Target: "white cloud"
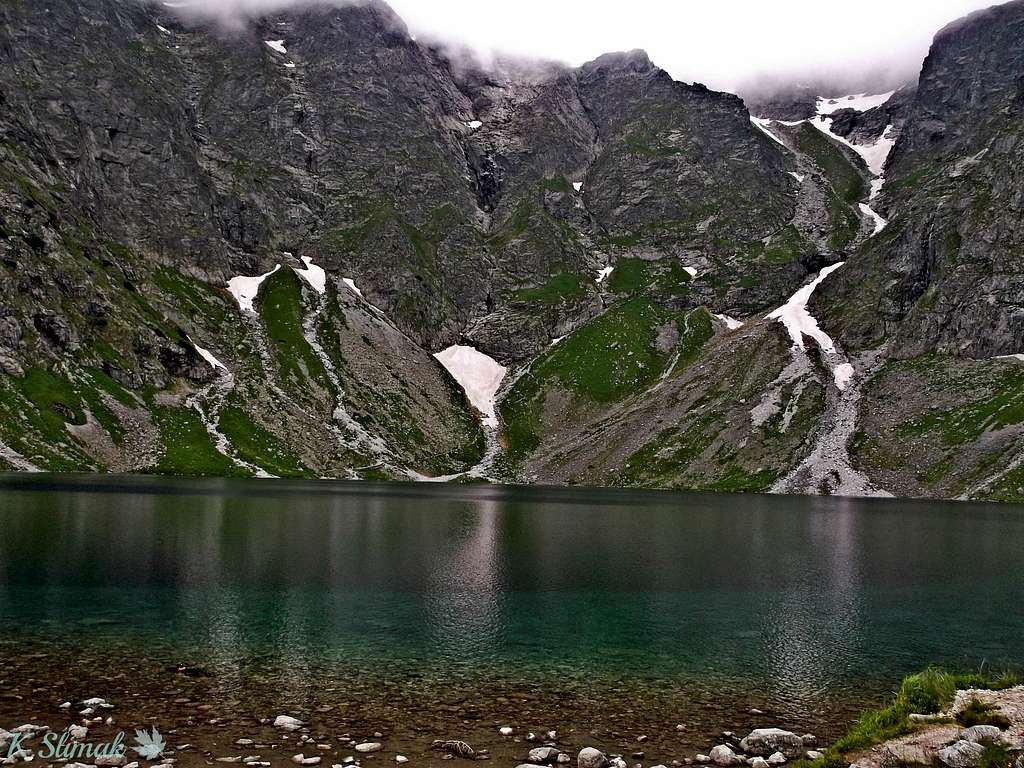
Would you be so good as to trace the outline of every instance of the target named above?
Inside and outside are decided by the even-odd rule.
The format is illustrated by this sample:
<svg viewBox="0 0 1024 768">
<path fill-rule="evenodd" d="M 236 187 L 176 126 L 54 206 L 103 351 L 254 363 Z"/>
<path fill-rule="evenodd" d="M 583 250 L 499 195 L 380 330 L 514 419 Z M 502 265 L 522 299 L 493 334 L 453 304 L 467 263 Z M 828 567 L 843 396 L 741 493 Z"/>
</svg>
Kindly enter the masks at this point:
<svg viewBox="0 0 1024 768">
<path fill-rule="evenodd" d="M 465 44 L 485 53 L 494 51 L 566 61 L 577 65 L 610 51 L 645 48 L 657 64 L 682 81 L 701 81 L 714 88 L 734 90 L 765 76 L 791 78 L 857 74 L 868 69 L 873 77 L 880 73 L 915 74 L 935 33 L 946 24 L 976 9 L 993 4 L 991 0 L 779 0 L 635 0 L 624 2 L 592 0 L 391 0 L 392 7 L 406 20 L 414 34 Z M 229 18 L 241 13 L 276 10 L 290 0 L 178 0 L 205 15 Z"/>
</svg>

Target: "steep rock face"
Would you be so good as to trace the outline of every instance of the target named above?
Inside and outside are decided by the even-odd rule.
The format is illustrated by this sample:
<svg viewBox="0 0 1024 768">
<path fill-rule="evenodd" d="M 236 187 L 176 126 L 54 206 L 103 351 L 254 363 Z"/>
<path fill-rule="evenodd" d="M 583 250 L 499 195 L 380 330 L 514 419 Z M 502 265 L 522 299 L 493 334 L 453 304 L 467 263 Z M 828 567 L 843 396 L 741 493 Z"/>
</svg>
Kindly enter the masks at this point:
<svg viewBox="0 0 1024 768">
<path fill-rule="evenodd" d="M 818 309 L 852 346 L 869 346 L 892 336 L 891 354 L 906 358 L 933 352 L 979 358 L 1018 353 L 1024 349 L 1024 229 L 1021 225 L 1024 193 L 1018 178 L 1024 155 L 1024 5 L 1019 0 L 969 16 L 939 33 L 923 68 L 920 84 L 901 135 L 888 164 L 881 208 L 893 219 L 885 233 L 869 242 L 864 252 L 816 300 Z"/>
</svg>

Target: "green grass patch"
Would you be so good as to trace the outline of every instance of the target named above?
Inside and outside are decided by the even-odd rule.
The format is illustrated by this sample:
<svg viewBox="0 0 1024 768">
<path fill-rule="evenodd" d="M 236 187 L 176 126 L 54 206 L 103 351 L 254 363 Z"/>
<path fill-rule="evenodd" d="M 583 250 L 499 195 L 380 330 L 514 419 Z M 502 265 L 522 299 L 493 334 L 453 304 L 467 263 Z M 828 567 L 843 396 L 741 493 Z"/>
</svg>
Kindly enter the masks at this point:
<svg viewBox="0 0 1024 768">
<path fill-rule="evenodd" d="M 1024 423 L 1024 372 L 1015 366 L 1006 366 L 1006 371 L 995 379 L 987 396 L 954 408 L 925 415 L 901 425 L 898 430 L 904 436 L 938 433 L 946 446 L 964 445 L 976 441 L 986 432 L 998 430 L 1008 426 Z"/>
<path fill-rule="evenodd" d="M 952 674 L 937 668 L 929 668 L 922 672 L 905 678 L 893 700 L 885 707 L 862 714 L 849 731 L 827 751 L 824 763 L 830 765 L 838 762 L 841 757 L 851 753 L 863 751 L 883 742 L 909 733 L 914 727 L 908 716 L 915 713 L 927 715 L 940 713 L 952 703 L 957 691 L 970 688 L 1000 690 L 1019 684 L 1019 678 L 1012 674 L 990 675 L 982 673 L 964 674 Z"/>
<path fill-rule="evenodd" d="M 618 304 L 545 352 L 534 364 L 531 370 L 517 381 L 501 404 L 506 453 L 513 463 L 522 460 L 539 445 L 540 421 L 546 395 L 555 386 L 567 392 L 576 404 L 605 405 L 618 402 L 642 391 L 656 382 L 672 359 L 675 349 L 663 353 L 655 347 L 660 327 L 676 324 L 680 336 L 676 346 L 682 358 L 692 358 L 711 332 L 710 318 L 705 309 L 695 310 L 685 316 L 642 298 L 635 298 Z"/>
<path fill-rule="evenodd" d="M 624 258 L 616 262 L 614 270 L 608 278 L 607 287 L 613 293 L 637 295 L 642 294 L 646 295 L 678 298 L 690 295 L 692 277 L 676 259 L 668 259 L 649 261 L 637 258 Z"/>
<path fill-rule="evenodd" d="M 551 304 L 557 304 L 569 302 L 581 298 L 585 295 L 586 290 L 579 276 L 568 272 L 563 272 L 550 279 L 542 286 L 517 290 L 513 295 L 516 300 L 530 303 Z"/>
<path fill-rule="evenodd" d="M 969 727 L 977 725 L 990 725 L 1005 730 L 1009 728 L 1011 724 L 1009 720 L 997 711 L 995 707 L 981 702 L 974 698 L 956 717 L 957 722 L 964 727 Z"/>
<path fill-rule="evenodd" d="M 218 430 L 227 437 L 237 456 L 247 463 L 255 465 L 279 477 L 308 477 L 313 474 L 304 467 L 300 459 L 276 436 L 256 422 L 253 417 L 236 405 L 228 405 L 222 409 L 219 417 Z"/>
<path fill-rule="evenodd" d="M 304 310 L 302 300 L 302 288 L 299 277 L 290 269 L 281 269 L 264 281 L 256 301 L 256 307 L 265 327 L 282 380 L 294 393 L 307 394 L 311 382 L 326 392 L 332 392 L 333 388 L 325 367 L 305 338 L 303 328 Z"/>
<path fill-rule="evenodd" d="M 811 157 L 825 174 L 836 193 L 845 202 L 851 204 L 861 200 L 867 195 L 867 186 L 862 174 L 842 150 L 819 130 L 808 123 L 802 123 L 797 133 L 797 144 L 800 150 Z"/>
<path fill-rule="evenodd" d="M 805 257 L 813 255 L 817 249 L 803 237 L 794 225 L 790 224 L 777 233 L 772 235 L 765 247 L 762 258 L 766 262 L 772 264 L 786 264 L 798 261 Z"/>
<path fill-rule="evenodd" d="M 543 179 L 542 186 L 544 190 L 559 193 L 569 193 L 571 186 L 570 182 L 563 176 L 556 176 Z"/>
<path fill-rule="evenodd" d="M 148 470 L 156 474 L 186 476 L 209 476 L 218 477 L 247 475 L 235 463 L 218 451 L 204 424 L 196 411 L 186 407 L 154 406 L 151 410 L 155 422 L 159 430 L 163 451 L 156 466 Z"/>
</svg>

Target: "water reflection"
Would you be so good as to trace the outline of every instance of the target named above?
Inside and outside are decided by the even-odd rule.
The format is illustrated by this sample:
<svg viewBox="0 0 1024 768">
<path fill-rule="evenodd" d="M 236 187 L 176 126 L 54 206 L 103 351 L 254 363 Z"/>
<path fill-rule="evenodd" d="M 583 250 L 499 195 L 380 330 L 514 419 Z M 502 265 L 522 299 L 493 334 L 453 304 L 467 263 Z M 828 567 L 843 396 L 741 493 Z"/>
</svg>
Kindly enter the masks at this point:
<svg viewBox="0 0 1024 768">
<path fill-rule="evenodd" d="M 288 697 L 302 698 L 314 687 L 366 669 L 430 676 L 516 675 L 683 685 L 698 680 L 742 685 L 754 695 L 812 710 L 849 685 L 869 677 L 890 679 L 928 663 L 1001 664 L 1024 658 L 1024 622 L 1019 611 L 1024 579 L 1018 563 L 1024 520 L 1019 508 L 845 500 L 408 487 L 319 484 L 89 480 L 41 488 L 21 479 L 0 482 L 0 612 L 4 635 L 57 632 L 72 624 L 90 627 L 85 643 L 113 638 L 215 668 L 219 694 L 241 698 L 252 675 L 269 680 Z"/>
</svg>

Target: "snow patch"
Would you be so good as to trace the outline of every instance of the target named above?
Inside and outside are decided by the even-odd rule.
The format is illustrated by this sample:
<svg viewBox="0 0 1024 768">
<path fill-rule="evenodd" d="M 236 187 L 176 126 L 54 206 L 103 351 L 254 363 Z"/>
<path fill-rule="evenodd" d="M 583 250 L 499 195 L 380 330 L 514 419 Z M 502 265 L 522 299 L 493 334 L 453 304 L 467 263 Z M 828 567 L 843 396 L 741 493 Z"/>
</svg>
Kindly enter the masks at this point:
<svg viewBox="0 0 1024 768">
<path fill-rule="evenodd" d="M 814 281 L 803 287 L 783 306 L 769 314 L 766 318 L 778 320 L 785 326 L 793 343 L 793 347 L 804 351 L 804 336 L 814 339 L 822 350 L 827 353 L 834 353 L 836 349 L 833 341 L 818 325 L 817 321 L 807 310 L 807 305 L 816 288 L 831 274 L 843 266 L 845 262 L 840 262 L 822 270 Z"/>
<path fill-rule="evenodd" d="M 789 172 L 789 176 L 790 175 L 799 183 L 803 183 L 805 176 L 795 172 Z"/>
<path fill-rule="evenodd" d="M 467 121 L 467 125 L 470 129 L 475 130 L 479 129 L 483 125 L 482 121 L 477 120 L 473 120 L 468 122 Z"/>
<path fill-rule="evenodd" d="M 729 330 L 736 330 L 743 327 L 744 323 L 741 321 L 723 314 L 716 314 L 712 316 L 725 324 Z"/>
<path fill-rule="evenodd" d="M 296 64 L 293 62 L 287 62 L 284 64 L 285 68 L 294 69 L 296 68 Z"/>
<path fill-rule="evenodd" d="M 871 219 L 874 223 L 874 227 L 873 236 L 878 234 L 886 228 L 888 221 L 881 216 L 868 205 L 860 202 L 859 207 L 863 215 Z"/>
<path fill-rule="evenodd" d="M 158 24 L 156 26 L 158 30 L 162 33 L 167 35 L 171 34 L 170 30 Z"/>
<path fill-rule="evenodd" d="M 850 363 L 843 363 L 835 367 L 833 371 L 834 380 L 837 387 L 840 391 L 845 391 L 848 385 L 855 375 L 855 369 Z"/>
<path fill-rule="evenodd" d="M 270 272 L 256 277 L 238 276 L 231 278 L 227 284 L 229 292 L 234 296 L 243 312 L 255 312 L 253 302 L 257 295 L 262 282 L 275 273 L 281 268 L 279 263 Z"/>
<path fill-rule="evenodd" d="M 302 261 L 306 265 L 306 269 L 297 268 L 293 267 L 293 270 L 308 283 L 318 294 L 326 294 L 326 287 L 327 277 L 324 269 L 314 264 L 311 258 L 307 257 L 302 257 Z"/>
<path fill-rule="evenodd" d="M 874 199 L 881 190 L 884 183 L 884 172 L 885 164 L 895 144 L 894 131 L 894 125 L 888 125 L 880 138 L 871 144 L 855 144 L 844 137 L 837 134 L 832 130 L 833 120 L 829 117 L 820 114 L 809 122 L 814 126 L 833 139 L 840 142 L 854 151 L 862 158 L 875 179 L 872 181 L 869 199 Z"/>
<path fill-rule="evenodd" d="M 684 271 L 692 278 L 696 278 L 698 275 L 698 269 L 691 267 L 683 267 Z"/>
<path fill-rule="evenodd" d="M 611 275 L 614 270 L 614 266 L 609 266 L 600 270 L 597 276 L 596 282 L 600 284 L 606 281 L 609 276 Z"/>
<path fill-rule="evenodd" d="M 858 94 L 834 98 L 821 97 L 817 98 L 816 111 L 819 115 L 827 115 L 842 109 L 852 109 L 858 112 L 864 112 L 881 106 L 888 102 L 896 92 L 891 91 L 883 94 Z"/>
<path fill-rule="evenodd" d="M 784 147 L 788 148 L 786 144 L 767 127 L 774 121 L 768 119 L 764 119 L 751 116 L 750 119 L 753 124 L 774 141 Z"/>
<path fill-rule="evenodd" d="M 361 290 L 357 287 L 353 279 L 349 278 L 342 278 L 343 283 L 352 291 L 358 295 L 359 297 L 363 298 L 363 294 Z"/>
<path fill-rule="evenodd" d="M 1024 362 L 1024 354 L 1013 354 L 1009 355 L 998 356 L 992 359 L 998 360 L 1002 360 L 1020 362 Z"/>
<path fill-rule="evenodd" d="M 561 342 L 567 337 L 563 336 L 562 337 L 558 337 L 551 340 L 549 347 L 553 347 L 557 345 Z"/>
<path fill-rule="evenodd" d="M 496 428 L 498 424 L 495 408 L 495 400 L 497 392 L 508 370 L 488 356 L 469 346 L 454 345 L 434 356 L 451 374 L 465 391 L 470 402 L 483 416 L 483 423 L 487 426 Z"/>
<path fill-rule="evenodd" d="M 280 40 L 264 41 L 266 45 L 276 52 L 283 54 L 287 54 L 287 49 L 284 45 L 284 39 Z"/>
<path fill-rule="evenodd" d="M 574 182 L 572 185 L 575 191 L 578 193 L 582 191 L 584 184 L 583 182 Z"/>
<path fill-rule="evenodd" d="M 219 369 L 228 372 L 228 368 L 222 363 L 208 350 L 195 343 L 190 337 L 186 337 L 196 351 L 209 365 L 215 369 Z"/>
</svg>

